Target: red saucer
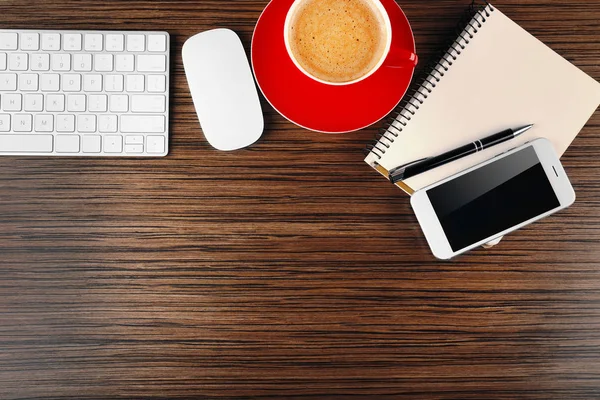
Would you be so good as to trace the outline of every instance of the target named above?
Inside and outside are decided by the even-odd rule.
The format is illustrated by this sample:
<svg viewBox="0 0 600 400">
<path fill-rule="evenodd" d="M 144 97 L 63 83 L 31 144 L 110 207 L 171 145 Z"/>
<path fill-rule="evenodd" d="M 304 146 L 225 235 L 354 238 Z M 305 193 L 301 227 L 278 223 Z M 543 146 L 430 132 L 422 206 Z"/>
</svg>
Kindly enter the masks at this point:
<svg viewBox="0 0 600 400">
<path fill-rule="evenodd" d="M 283 29 L 287 13 L 294 0 L 272 0 L 266 7 L 258 21 L 253 35 L 251 56 L 254 73 L 261 91 L 268 101 L 279 113 L 292 122 L 307 129 L 328 133 L 340 133 L 358 130 L 377 122 L 394 109 L 406 92 L 413 76 L 414 68 L 396 68 L 382 67 L 371 76 L 355 84 L 344 86 L 327 85 L 314 81 L 297 69 L 287 54 L 284 40 Z M 392 26 L 393 38 L 392 47 L 404 48 L 415 52 L 414 37 L 409 23 L 404 13 L 394 0 L 381 0 L 389 15 Z"/>
</svg>

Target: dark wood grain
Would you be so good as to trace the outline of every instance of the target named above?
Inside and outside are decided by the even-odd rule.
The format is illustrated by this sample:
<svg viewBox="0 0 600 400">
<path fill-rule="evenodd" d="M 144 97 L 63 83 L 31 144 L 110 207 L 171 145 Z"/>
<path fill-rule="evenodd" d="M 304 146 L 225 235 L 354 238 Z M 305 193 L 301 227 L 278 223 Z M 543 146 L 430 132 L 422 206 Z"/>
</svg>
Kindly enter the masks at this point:
<svg viewBox="0 0 600 400">
<path fill-rule="evenodd" d="M 403 193 L 387 183 L 362 162 L 362 150 L 380 125 L 348 135 L 323 135 L 304 131 L 287 122 L 263 101 L 267 126 L 262 140 L 247 150 L 225 153 L 211 150 L 202 136 L 187 87 L 180 56 L 181 45 L 192 34 L 215 27 L 236 29 L 248 50 L 254 25 L 267 1 L 99 1 L 3 0 L 0 4 L 2 28 L 153 29 L 170 31 L 172 39 L 171 151 L 167 159 L 115 160 L 0 157 L 0 399 L 182 398 L 186 397 L 343 398 L 407 397 L 412 398 L 598 398 L 600 394 L 600 116 L 597 112 L 562 159 L 579 197 L 574 207 L 512 235 L 492 250 L 477 250 L 448 263 L 433 259 Z M 593 77 L 600 80 L 600 0 L 500 0 L 494 5 Z M 448 37 L 469 0 L 400 1 L 414 27 L 419 55 L 426 60 Z"/>
</svg>

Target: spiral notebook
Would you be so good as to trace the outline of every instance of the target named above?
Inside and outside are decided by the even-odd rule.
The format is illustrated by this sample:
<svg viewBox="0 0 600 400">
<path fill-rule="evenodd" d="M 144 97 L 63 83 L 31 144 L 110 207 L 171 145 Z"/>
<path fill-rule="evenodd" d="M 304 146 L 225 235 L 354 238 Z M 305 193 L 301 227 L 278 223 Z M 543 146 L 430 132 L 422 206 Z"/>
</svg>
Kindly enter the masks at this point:
<svg viewBox="0 0 600 400">
<path fill-rule="evenodd" d="M 600 84 L 553 51 L 491 5 L 479 7 L 472 6 L 461 33 L 436 64 L 429 69 L 424 78 L 416 82 L 400 105 L 395 116 L 373 145 L 368 147 L 366 162 L 387 178 L 390 169 L 410 162 L 439 154 L 505 129 L 535 124 L 534 128 L 518 138 L 461 159 L 398 183 L 408 194 L 486 160 L 505 151 L 538 137 L 546 137 L 552 142 L 558 154 L 562 155 L 600 104 Z"/>
</svg>

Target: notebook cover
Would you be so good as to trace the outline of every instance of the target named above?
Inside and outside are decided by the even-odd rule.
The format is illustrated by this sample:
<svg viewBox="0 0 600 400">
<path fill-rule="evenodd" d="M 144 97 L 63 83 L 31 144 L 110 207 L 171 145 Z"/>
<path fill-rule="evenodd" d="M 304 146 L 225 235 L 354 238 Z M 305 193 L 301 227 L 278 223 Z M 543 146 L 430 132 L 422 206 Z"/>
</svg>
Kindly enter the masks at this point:
<svg viewBox="0 0 600 400">
<path fill-rule="evenodd" d="M 562 155 L 600 104 L 600 84 L 556 53 L 492 6 L 488 5 L 477 12 L 455 43 L 420 86 L 413 97 L 404 102 L 405 106 L 367 157 L 365 161 L 387 178 L 387 171 L 414 160 L 436 155 L 502 130 L 535 123 L 534 128 L 518 138 L 400 182 L 398 186 L 410 194 L 417 190 L 538 137 L 546 137 L 552 142 L 558 154 Z"/>
</svg>

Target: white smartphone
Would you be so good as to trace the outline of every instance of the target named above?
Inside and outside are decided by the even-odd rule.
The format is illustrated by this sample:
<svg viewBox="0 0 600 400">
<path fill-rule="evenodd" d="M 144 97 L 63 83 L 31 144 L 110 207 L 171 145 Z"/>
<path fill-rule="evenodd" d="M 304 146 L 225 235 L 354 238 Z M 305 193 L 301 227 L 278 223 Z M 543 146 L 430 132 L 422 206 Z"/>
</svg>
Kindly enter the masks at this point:
<svg viewBox="0 0 600 400">
<path fill-rule="evenodd" d="M 575 201 L 575 193 L 552 145 L 547 139 L 537 139 L 524 145 L 504 153 L 476 166 L 415 192 L 411 199 L 411 204 L 433 254 L 440 259 L 448 259 L 507 234 L 569 206 Z"/>
</svg>

